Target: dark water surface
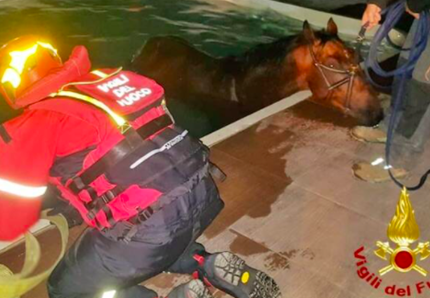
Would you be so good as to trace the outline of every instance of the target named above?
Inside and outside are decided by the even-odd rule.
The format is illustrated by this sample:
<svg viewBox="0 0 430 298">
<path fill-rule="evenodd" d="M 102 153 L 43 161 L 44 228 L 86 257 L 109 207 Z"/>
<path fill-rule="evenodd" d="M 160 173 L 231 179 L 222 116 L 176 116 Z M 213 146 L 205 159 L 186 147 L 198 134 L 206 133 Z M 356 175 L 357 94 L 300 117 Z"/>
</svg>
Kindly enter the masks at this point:
<svg viewBox="0 0 430 298">
<path fill-rule="evenodd" d="M 302 22 L 270 11 L 258 11 L 240 7 L 221 0 L 45 0 L 0 0 L 0 15 L 1 19 L 0 34 L 0 43 L 4 43 L 18 36 L 33 34 L 44 36 L 58 49 L 61 56 L 66 59 L 75 45 L 85 45 L 89 50 L 94 68 L 122 66 L 127 67 L 133 56 L 144 44 L 149 37 L 163 35 L 175 35 L 184 38 L 200 49 L 216 56 L 239 54 L 257 44 L 269 42 L 281 37 L 296 34 L 301 31 Z M 184 106 L 181 101 L 170 99 L 169 106 L 178 123 L 191 130 L 192 135 L 200 137 L 216 129 L 208 123 L 207 116 L 192 108 Z"/>
<path fill-rule="evenodd" d="M 237 54 L 254 45 L 299 32 L 302 26 L 301 22 L 272 12 L 256 11 L 243 8 L 218 0 L 207 1 L 187 0 L 183 1 L 173 0 L 2 0 L 0 4 L 1 25 L 0 30 L 0 44 L 23 34 L 39 34 L 48 37 L 59 50 L 64 59 L 68 56 L 73 46 L 80 44 L 87 46 L 95 66 L 127 65 L 133 55 L 149 37 L 160 35 L 175 35 L 183 37 L 201 49 L 217 56 Z"/>
</svg>

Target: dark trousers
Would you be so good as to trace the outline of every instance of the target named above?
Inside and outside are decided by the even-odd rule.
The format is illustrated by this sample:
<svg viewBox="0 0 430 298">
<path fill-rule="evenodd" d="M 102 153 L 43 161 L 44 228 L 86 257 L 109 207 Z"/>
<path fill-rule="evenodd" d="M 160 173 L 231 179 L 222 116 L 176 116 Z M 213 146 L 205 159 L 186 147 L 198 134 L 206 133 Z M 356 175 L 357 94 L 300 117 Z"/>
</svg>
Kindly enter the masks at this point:
<svg viewBox="0 0 430 298">
<path fill-rule="evenodd" d="M 74 244 L 52 274 L 48 282 L 48 290 L 50 298 L 101 298 L 104 292 L 116 290 L 117 294 L 114 298 L 153 298 L 158 296 L 155 292 L 138 284 L 165 271 L 170 272 L 191 274 L 197 267 L 197 262 L 191 259 L 195 251 L 204 251 L 204 247 L 195 241 L 214 219 L 222 209 L 224 204 L 220 198 L 216 186 L 211 177 L 205 177 L 189 192 L 185 193 L 156 213 L 150 219 L 138 225 L 138 231 L 129 243 L 115 239 L 108 234 L 103 234 L 94 229 L 88 229 Z"/>
<path fill-rule="evenodd" d="M 430 84 L 424 83 L 419 81 L 412 79 L 406 83 L 405 90 L 403 110 L 397 126 L 395 131 L 408 139 L 409 139 L 413 136 L 421 122 L 430 104 L 430 98 L 429 100 L 430 90 Z"/>
<path fill-rule="evenodd" d="M 429 93 L 430 95 L 430 82 L 428 77 L 430 65 L 430 40 L 429 40 L 425 50 L 421 55 L 414 69 L 412 78 L 409 78 L 405 85 L 401 109 L 396 124 L 396 134 L 410 140 L 418 128 L 430 104 Z M 407 48 L 411 47 L 418 23 L 416 19 L 409 33 L 404 47 Z M 409 58 L 409 51 L 405 51 L 401 53 L 398 65 L 403 65 Z M 429 136 L 429 129 L 423 129 L 422 133 L 426 135 L 420 138 L 424 140 Z M 397 88 L 400 81 L 396 80 L 393 92 L 393 97 L 398 92 Z M 386 117 L 385 125 L 388 126 L 389 117 Z"/>
</svg>

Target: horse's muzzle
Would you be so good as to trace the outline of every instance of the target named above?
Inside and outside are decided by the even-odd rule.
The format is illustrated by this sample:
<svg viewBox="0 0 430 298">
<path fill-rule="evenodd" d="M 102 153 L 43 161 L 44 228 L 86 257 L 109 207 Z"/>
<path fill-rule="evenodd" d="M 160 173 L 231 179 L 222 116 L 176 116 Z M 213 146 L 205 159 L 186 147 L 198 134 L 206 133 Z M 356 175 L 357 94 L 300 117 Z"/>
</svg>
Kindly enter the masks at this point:
<svg viewBox="0 0 430 298">
<path fill-rule="evenodd" d="M 384 116 L 383 110 L 380 106 L 379 108 L 373 109 L 368 109 L 356 117 L 358 120 L 360 125 L 368 126 L 370 127 L 374 126 L 378 124 L 383 120 Z"/>
</svg>

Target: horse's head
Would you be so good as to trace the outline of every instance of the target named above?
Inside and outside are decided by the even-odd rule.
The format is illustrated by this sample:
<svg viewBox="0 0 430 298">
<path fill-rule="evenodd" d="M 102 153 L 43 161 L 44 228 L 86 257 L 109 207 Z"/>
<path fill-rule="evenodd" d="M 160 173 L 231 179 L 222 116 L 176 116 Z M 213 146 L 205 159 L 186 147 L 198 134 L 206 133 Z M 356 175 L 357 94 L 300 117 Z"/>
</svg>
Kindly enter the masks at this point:
<svg viewBox="0 0 430 298">
<path fill-rule="evenodd" d="M 304 23 L 303 34 L 303 44 L 296 52 L 296 61 L 299 72 L 304 73 L 301 84 L 304 85 L 312 91 L 314 101 L 331 106 L 357 119 L 361 124 L 371 126 L 375 125 L 383 118 L 383 112 L 377 94 L 366 80 L 364 73 L 358 64 L 357 56 L 354 50 L 347 47 L 343 41 L 338 37 L 338 28 L 334 21 L 330 19 L 325 30 L 314 32 L 307 21 Z"/>
</svg>

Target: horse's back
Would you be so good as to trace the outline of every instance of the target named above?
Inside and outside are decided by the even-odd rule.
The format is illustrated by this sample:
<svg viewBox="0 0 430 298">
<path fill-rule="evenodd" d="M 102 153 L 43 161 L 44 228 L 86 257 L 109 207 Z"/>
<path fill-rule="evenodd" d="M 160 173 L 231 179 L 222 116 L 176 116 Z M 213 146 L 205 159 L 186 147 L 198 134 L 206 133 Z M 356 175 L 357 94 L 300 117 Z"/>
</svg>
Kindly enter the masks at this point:
<svg viewBox="0 0 430 298">
<path fill-rule="evenodd" d="M 166 36 L 150 38 L 141 50 L 134 58 L 131 66 L 133 70 L 141 74 L 149 77 L 155 80 L 164 87 L 168 96 L 179 97 L 185 96 L 191 101 L 190 96 L 194 95 L 198 96 L 213 89 L 213 70 L 218 68 L 218 60 L 196 49 L 186 41 L 178 37 Z"/>
<path fill-rule="evenodd" d="M 132 62 L 132 69 L 140 73 L 150 77 L 156 75 L 165 68 L 170 68 L 169 72 L 188 66 L 197 61 L 201 61 L 207 59 L 207 55 L 204 54 L 195 49 L 186 41 L 178 37 L 169 36 L 152 37 L 148 40 L 140 51 L 134 58 Z"/>
<path fill-rule="evenodd" d="M 191 45 L 186 41 L 178 37 L 172 36 L 156 36 L 158 37 L 153 37 L 148 40 L 138 54 L 133 58 L 133 63 L 139 63 L 139 61 L 144 61 L 143 58 L 150 57 L 155 54 L 170 54 L 174 55 L 183 54 L 188 52 L 193 49 Z"/>
</svg>

